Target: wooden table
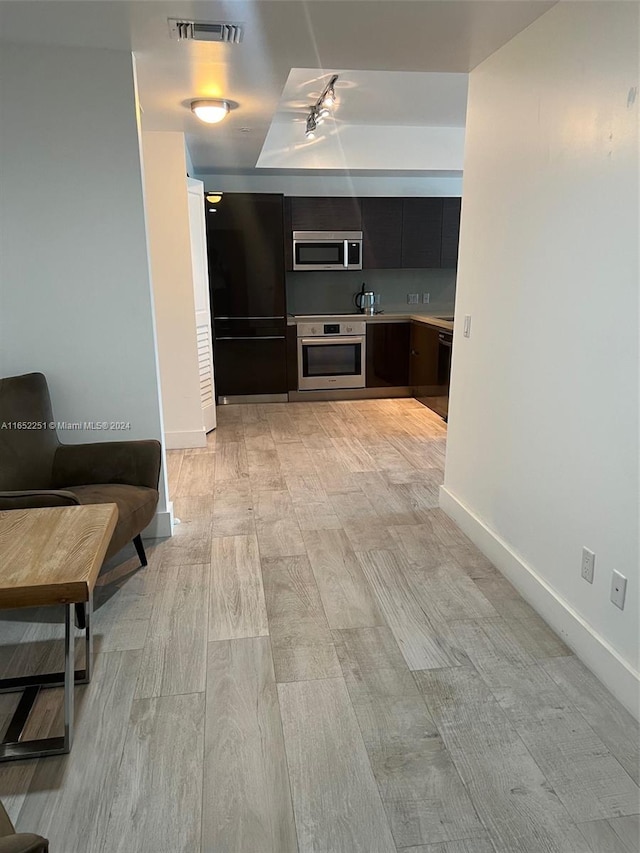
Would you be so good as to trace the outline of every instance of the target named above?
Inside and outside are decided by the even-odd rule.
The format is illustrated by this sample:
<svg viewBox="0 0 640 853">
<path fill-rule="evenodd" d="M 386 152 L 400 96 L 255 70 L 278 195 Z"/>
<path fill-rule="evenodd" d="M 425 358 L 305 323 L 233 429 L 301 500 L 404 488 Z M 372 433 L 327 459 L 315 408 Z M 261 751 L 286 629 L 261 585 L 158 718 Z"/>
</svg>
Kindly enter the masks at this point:
<svg viewBox="0 0 640 853">
<path fill-rule="evenodd" d="M 0 609 L 60 605 L 65 606 L 65 667 L 63 672 L 0 679 L 0 692 L 24 691 L 0 747 L 0 761 L 67 753 L 73 741 L 74 684 L 90 682 L 92 661 L 92 639 L 91 620 L 93 589 L 117 520 L 118 510 L 115 504 L 91 505 L 0 511 Z M 30 712 L 41 688 L 64 686 L 64 736 L 24 741 L 20 738 Z M 74 628 L 74 609 L 77 604 L 83 613 L 85 634 L 85 669 L 75 671 Z"/>
</svg>

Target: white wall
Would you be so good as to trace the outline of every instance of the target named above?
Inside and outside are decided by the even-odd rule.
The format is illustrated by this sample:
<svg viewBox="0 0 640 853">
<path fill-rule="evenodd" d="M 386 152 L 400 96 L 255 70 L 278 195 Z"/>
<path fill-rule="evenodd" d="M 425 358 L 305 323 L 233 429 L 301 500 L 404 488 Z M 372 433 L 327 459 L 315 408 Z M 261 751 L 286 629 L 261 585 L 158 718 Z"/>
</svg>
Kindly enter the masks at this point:
<svg viewBox="0 0 640 853">
<path fill-rule="evenodd" d="M 204 182 L 206 191 L 282 193 L 286 196 L 300 196 L 413 197 L 453 197 L 462 195 L 462 176 L 417 176 L 409 174 L 405 176 L 366 176 L 355 173 L 347 175 L 320 175 L 262 174 L 257 170 L 252 174 L 226 174 L 200 173 L 195 176 Z"/>
<path fill-rule="evenodd" d="M 145 198 L 150 250 L 166 445 L 167 449 L 206 446 L 200 395 L 187 186 L 184 135 L 178 132 L 143 132 Z"/>
<path fill-rule="evenodd" d="M 446 477 L 441 502 L 625 704 L 637 714 L 639 556 L 638 539 L 638 96 L 638 4 L 565 3 L 554 7 L 471 73 L 470 82 L 456 317 L 472 314 L 472 336 L 465 340 L 459 322 L 455 334 Z M 608 600 L 613 569 L 628 577 L 627 604 L 622 613 Z M 593 587 L 579 577 L 583 544 L 597 553 Z"/>
<path fill-rule="evenodd" d="M 89 49 L 3 45 L 0 54 L 0 166 L 3 181 L 0 196 L 0 371 L 4 376 L 42 370 L 49 380 L 55 419 L 67 421 L 130 421 L 131 429 L 123 432 L 85 430 L 59 433 L 62 441 L 77 442 L 163 437 L 148 256 L 147 252 L 133 61 L 129 53 Z M 161 481 L 159 533 L 171 534 L 165 486 Z"/>
</svg>

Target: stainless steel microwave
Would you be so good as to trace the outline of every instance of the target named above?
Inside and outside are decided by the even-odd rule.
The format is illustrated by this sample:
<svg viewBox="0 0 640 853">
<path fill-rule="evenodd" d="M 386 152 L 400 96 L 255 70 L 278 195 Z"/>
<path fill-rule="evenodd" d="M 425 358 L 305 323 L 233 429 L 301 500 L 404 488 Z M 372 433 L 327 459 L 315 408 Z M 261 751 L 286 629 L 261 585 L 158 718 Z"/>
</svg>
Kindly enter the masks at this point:
<svg viewBox="0 0 640 853">
<path fill-rule="evenodd" d="M 362 231 L 293 231 L 293 270 L 362 270 Z"/>
</svg>

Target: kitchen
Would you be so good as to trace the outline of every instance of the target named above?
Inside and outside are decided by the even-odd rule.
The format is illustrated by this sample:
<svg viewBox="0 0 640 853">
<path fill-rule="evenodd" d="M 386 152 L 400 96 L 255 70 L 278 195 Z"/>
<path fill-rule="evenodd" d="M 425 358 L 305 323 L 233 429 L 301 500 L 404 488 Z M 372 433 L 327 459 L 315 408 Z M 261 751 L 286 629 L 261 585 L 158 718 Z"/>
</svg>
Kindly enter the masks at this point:
<svg viewBox="0 0 640 853">
<path fill-rule="evenodd" d="M 206 201 L 210 287 L 215 341 L 216 388 L 219 403 L 318 400 L 414 396 L 447 420 L 447 413 L 460 208 L 460 198 L 405 198 L 291 197 L 273 194 L 209 193 Z"/>
<path fill-rule="evenodd" d="M 51 374 L 56 418 L 110 409 L 132 423 L 131 439 L 164 438 L 169 488 L 157 519 L 174 535 L 149 545 L 149 566 L 118 564 L 96 603 L 96 668 L 81 696 L 73 754 L 3 771 L 3 800 L 19 831 L 43 833 L 64 853 L 215 851 L 394 853 L 404 850 L 522 853 L 637 851 L 637 711 L 637 315 L 637 3 L 304 2 L 197 3 L 187 6 L 198 19 L 242 21 L 245 36 L 230 43 L 180 42 L 169 35 L 167 20 L 183 3 L 16 3 L 13 18 L 3 10 L 2 86 L 4 283 L 1 350 L 9 374 L 44 368 Z M 244 381 L 272 381 L 283 402 L 212 405 L 210 337 L 209 284 L 195 298 L 192 273 L 210 259 L 205 232 L 235 195 L 276 197 L 279 249 L 254 274 L 279 285 L 271 305 L 227 301 L 214 310 L 218 374 L 224 392 L 225 346 L 274 345 L 278 358 L 252 356 L 230 379 L 229 396 L 242 396 Z M 298 341 L 324 339 L 329 319 L 364 336 L 364 388 L 340 390 L 361 399 L 308 399 L 328 389 L 299 390 Z M 451 317 L 456 312 L 450 421 L 411 395 L 444 385 L 411 367 L 424 353 L 424 315 Z M 294 270 L 294 231 L 342 232 L 362 234 L 362 269 Z M 39 661 L 54 626 L 43 621 L 38 629 L 4 619 L 5 650 L 19 666 L 29 644 Z M 426 110 L 438 74 L 469 74 L 468 112 Z M 443 263 L 444 200 L 461 198 L 464 146 L 464 205 L 458 266 Z M 419 263 L 405 255 L 425 244 L 405 227 L 427 202 L 442 206 L 441 232 Z M 305 134 L 310 105 L 336 73 L 340 105 L 311 141 Z M 197 97 L 235 100 L 221 126 L 202 126 L 190 108 Z M 189 243 L 186 172 L 198 186 L 199 252 Z M 629 579 L 624 610 L 610 598 L 612 574 Z M 307 374 L 346 362 L 330 350 L 323 363 L 310 354 Z M 580 574 L 583 547 L 598 555 L 591 581 Z M 602 386 L 616 402 L 616 420 L 594 402 Z M 301 216 L 309 199 L 331 208 L 321 220 Z M 201 388 L 218 427 L 204 429 Z M 42 729 L 55 722 L 49 702 L 39 702 Z M 383 314 L 356 315 L 355 296 L 360 304 Z M 322 331 L 298 336 L 298 321 Z"/>
</svg>

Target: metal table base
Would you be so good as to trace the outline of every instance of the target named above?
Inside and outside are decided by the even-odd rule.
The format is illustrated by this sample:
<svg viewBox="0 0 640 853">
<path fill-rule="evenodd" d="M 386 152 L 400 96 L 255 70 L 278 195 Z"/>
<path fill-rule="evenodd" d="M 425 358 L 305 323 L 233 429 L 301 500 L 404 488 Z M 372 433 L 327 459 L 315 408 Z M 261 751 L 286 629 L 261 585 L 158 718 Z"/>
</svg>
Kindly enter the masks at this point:
<svg viewBox="0 0 640 853">
<path fill-rule="evenodd" d="M 75 660 L 74 603 L 65 605 L 65 627 L 64 654 L 65 664 L 64 671 L 60 672 L 13 678 L 0 679 L 0 693 L 24 691 L 6 731 L 0 747 L 0 762 L 57 755 L 69 753 L 73 740 L 74 718 L 74 688 L 76 684 L 89 683 L 91 678 L 92 658 L 92 632 L 91 627 L 92 599 L 85 603 L 85 669 L 75 671 Z M 30 713 L 41 689 L 57 687 L 64 686 L 64 735 L 30 740 L 21 740 Z"/>
</svg>

